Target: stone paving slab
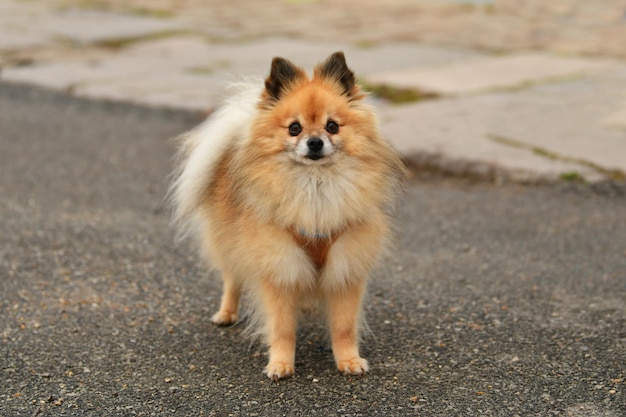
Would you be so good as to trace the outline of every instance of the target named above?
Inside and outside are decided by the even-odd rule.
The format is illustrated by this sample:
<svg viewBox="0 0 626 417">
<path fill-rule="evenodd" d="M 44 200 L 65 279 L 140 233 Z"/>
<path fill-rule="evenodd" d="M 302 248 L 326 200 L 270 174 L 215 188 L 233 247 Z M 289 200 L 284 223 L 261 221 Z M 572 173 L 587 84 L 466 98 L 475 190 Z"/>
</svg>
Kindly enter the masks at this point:
<svg viewBox="0 0 626 417">
<path fill-rule="evenodd" d="M 501 108 L 497 116 L 501 125 L 500 132 L 506 137 L 520 140 L 534 147 L 550 150 L 557 154 L 590 162 L 608 169 L 616 169 L 626 174 L 626 135 L 624 131 L 603 125 L 603 121 L 622 108 L 626 100 L 626 65 L 597 78 L 592 76 L 567 82 L 544 85 L 522 91 L 509 104 L 508 108 Z"/>
<path fill-rule="evenodd" d="M 401 68 L 426 67 L 434 65 L 445 65 L 485 56 L 486 54 L 478 51 L 451 47 L 431 47 L 412 43 L 398 42 L 361 47 L 349 43 L 339 42 L 314 42 L 298 39 L 293 39 L 278 37 L 271 37 L 258 39 L 252 42 L 240 43 L 221 43 L 212 45 L 212 57 L 219 60 L 232 63 L 226 70 L 236 70 L 245 74 L 265 75 L 269 69 L 269 63 L 272 56 L 282 56 L 288 58 L 298 65 L 310 69 L 331 54 L 339 50 L 345 51 L 350 67 L 360 76 L 373 72 L 384 71 L 395 68 Z"/>
<path fill-rule="evenodd" d="M 142 77 L 138 76 L 126 79 L 118 79 L 112 82 L 102 80 L 85 85 L 76 87 L 75 95 L 79 96 L 100 99 L 104 98 L 112 100 L 129 102 L 158 107 L 178 108 L 195 111 L 209 112 L 218 103 L 223 92 L 225 81 L 215 77 L 206 77 L 194 74 L 177 74 L 165 78 L 157 74 L 153 76 L 147 75 Z"/>
<path fill-rule="evenodd" d="M 38 29 L 38 25 L 33 25 L 33 21 L 36 21 L 44 15 L 46 10 L 41 4 L 30 2 L 28 4 L 3 0 L 5 1 L 0 1 L 0 51 L 22 48 L 31 48 L 37 46 L 53 44 L 48 34 L 43 31 Z"/>
<path fill-rule="evenodd" d="M 605 126 L 610 128 L 626 130 L 626 103 L 624 107 L 610 114 L 601 120 L 601 123 Z"/>
<path fill-rule="evenodd" d="M 522 181 L 557 180 L 563 173 L 576 172 L 589 180 L 599 180 L 603 177 L 590 168 L 576 164 L 552 160 L 524 149 L 508 146 L 490 139 L 499 131 L 497 127 L 498 123 L 492 112 L 497 110 L 501 104 L 505 104 L 505 97 L 470 97 L 449 99 L 385 109 L 381 110 L 381 127 L 383 131 L 399 152 L 406 156 L 409 161 L 418 166 L 439 169 L 455 175 L 474 175 L 480 177 L 492 177 Z"/>
<path fill-rule="evenodd" d="M 622 67 L 609 77 L 598 77 L 534 87 L 520 92 L 488 94 L 437 100 L 409 105 L 383 108 L 381 113 L 383 129 L 401 152 L 420 161 L 427 155 L 441 158 L 452 172 L 470 171 L 479 174 L 488 168 L 507 167 L 510 175 L 519 179 L 556 179 L 563 175 L 575 174 L 592 181 L 607 178 L 606 169 L 626 173 L 626 137 L 623 131 L 602 126 L 602 120 L 621 106 L 626 98 L 625 82 L 626 68 Z M 480 161 L 484 166 L 474 164 Z"/>
<path fill-rule="evenodd" d="M 43 33 L 34 33 L 17 29 L 12 32 L 8 32 L 0 31 L 0 50 L 12 50 L 26 48 L 31 48 L 45 46 L 52 46 L 55 42 L 50 41 L 47 35 Z"/>
<path fill-rule="evenodd" d="M 611 67 L 614 62 L 596 59 L 570 58 L 554 56 L 541 53 L 527 53 L 523 54 L 481 58 L 443 67 L 402 69 L 368 75 L 368 82 L 375 84 L 381 84 L 403 88 L 412 88 L 422 91 L 445 95 L 473 94 L 501 89 L 521 88 L 530 84 L 583 75 L 604 70 Z"/>
<path fill-rule="evenodd" d="M 0 26 L 2 30 L 0 36 L 0 48 L 5 49 L 28 46 L 34 43 L 46 44 L 56 41 L 72 42 L 78 44 L 88 44 L 102 42 L 109 42 L 134 38 L 152 36 L 166 32 L 183 30 L 183 26 L 176 21 L 148 17 L 89 10 L 49 10 L 24 4 L 2 1 L 0 5 Z M 26 41 L 15 40 L 22 36 Z"/>
<path fill-rule="evenodd" d="M 208 54 L 209 48 L 206 43 L 198 39 L 176 39 L 168 40 L 169 44 L 162 48 L 153 48 L 143 52 L 144 44 L 137 48 L 129 48 L 122 51 L 105 53 L 100 56 L 87 59 L 80 59 L 63 60 L 28 66 L 5 68 L 2 73 L 2 78 L 6 80 L 40 85 L 48 87 L 65 89 L 84 86 L 94 82 L 100 84 L 104 82 L 113 83 L 117 80 L 139 79 L 156 74 L 161 74 L 165 77 L 174 76 L 180 71 L 187 67 L 200 66 L 206 62 L 204 56 Z"/>
<path fill-rule="evenodd" d="M 486 56 L 485 53 L 459 48 L 438 48 L 401 42 L 389 44 L 384 44 L 363 48 L 346 43 L 330 42 L 316 42 L 278 37 L 263 38 L 248 42 L 213 43 L 199 36 L 180 36 L 172 38 L 141 42 L 130 46 L 119 52 L 118 56 L 127 56 L 137 60 L 161 57 L 163 65 L 180 66 L 198 65 L 201 61 L 218 72 L 234 72 L 245 75 L 267 75 L 272 56 L 284 56 L 298 65 L 311 69 L 315 65 L 337 50 L 344 51 L 351 67 L 359 74 L 375 71 L 383 71 L 392 68 L 408 68 L 450 64 Z"/>
<path fill-rule="evenodd" d="M 127 15 L 96 11 L 72 10 L 66 10 L 57 12 L 36 23 L 45 30 L 53 35 L 76 43 L 84 44 L 120 40 L 131 38 L 143 37 L 182 29 L 182 26 L 174 21 L 140 16 Z"/>
</svg>

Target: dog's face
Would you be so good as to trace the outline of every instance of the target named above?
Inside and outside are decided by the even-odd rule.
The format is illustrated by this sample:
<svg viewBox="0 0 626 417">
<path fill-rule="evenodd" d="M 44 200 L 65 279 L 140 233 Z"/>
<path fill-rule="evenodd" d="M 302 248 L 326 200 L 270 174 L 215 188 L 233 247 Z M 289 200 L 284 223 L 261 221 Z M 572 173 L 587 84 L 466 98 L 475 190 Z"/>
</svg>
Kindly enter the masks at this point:
<svg viewBox="0 0 626 417">
<path fill-rule="evenodd" d="M 283 149 L 293 160 L 303 164 L 323 164 L 328 163 L 334 159 L 336 153 L 342 151 L 345 140 L 349 135 L 349 129 L 350 109 L 347 97 L 338 92 L 336 87 L 320 79 L 301 83 L 285 94 L 283 98 L 276 102 L 270 114 L 272 121 L 272 141 L 284 144 Z"/>
<path fill-rule="evenodd" d="M 323 163 L 329 159 L 341 144 L 341 131 L 345 125 L 342 117 L 345 112 L 345 101 L 327 86 L 319 86 L 308 84 L 287 97 L 280 104 L 280 113 L 284 116 L 281 126 L 289 136 L 286 140 L 289 150 L 296 160 L 305 163 Z"/>
<path fill-rule="evenodd" d="M 299 164 L 310 165 L 322 165 L 334 162 L 343 154 L 353 152 L 354 148 L 364 146 L 364 133 L 373 130 L 373 122 L 366 112 L 361 111 L 357 104 L 364 96 L 356 85 L 353 72 L 347 67 L 343 53 L 335 53 L 326 61 L 314 69 L 313 78 L 309 80 L 305 72 L 288 61 L 281 58 L 274 58 L 270 75 L 266 80 L 261 105 L 260 117 L 253 128 L 254 147 L 264 155 L 280 154 Z"/>
</svg>

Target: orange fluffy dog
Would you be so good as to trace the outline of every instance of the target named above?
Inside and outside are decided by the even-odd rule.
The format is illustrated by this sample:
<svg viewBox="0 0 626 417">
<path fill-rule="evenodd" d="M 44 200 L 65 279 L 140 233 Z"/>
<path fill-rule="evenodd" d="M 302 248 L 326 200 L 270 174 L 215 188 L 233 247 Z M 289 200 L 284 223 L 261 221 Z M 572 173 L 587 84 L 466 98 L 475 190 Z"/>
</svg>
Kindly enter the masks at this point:
<svg viewBox="0 0 626 417">
<path fill-rule="evenodd" d="M 199 240 L 202 253 L 222 273 L 224 290 L 219 311 L 211 318 L 215 324 L 228 325 L 237 321 L 240 294 L 249 294 L 253 304 L 252 323 L 257 324 L 269 347 L 269 361 L 264 372 L 273 380 L 291 376 L 294 371 L 297 319 L 303 307 L 319 303 L 327 314 L 335 360 L 339 370 L 347 374 L 364 374 L 368 369 L 368 362 L 359 355 L 362 302 L 369 272 L 390 244 L 390 212 L 402 187 L 404 164 L 379 132 L 374 111 L 363 102 L 365 96 L 356 84 L 353 72 L 347 67 L 343 53 L 337 52 L 316 68 L 310 80 L 303 69 L 282 58 L 274 58 L 265 86 L 245 85 L 202 125 L 185 135 L 181 151 L 183 160 L 172 190 L 177 220 Z"/>
</svg>

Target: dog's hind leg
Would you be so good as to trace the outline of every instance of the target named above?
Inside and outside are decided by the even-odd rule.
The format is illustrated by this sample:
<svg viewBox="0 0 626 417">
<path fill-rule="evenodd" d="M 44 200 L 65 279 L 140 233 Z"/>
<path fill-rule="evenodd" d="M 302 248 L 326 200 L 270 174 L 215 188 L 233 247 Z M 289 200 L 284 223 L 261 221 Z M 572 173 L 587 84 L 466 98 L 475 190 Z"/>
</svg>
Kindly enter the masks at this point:
<svg viewBox="0 0 626 417">
<path fill-rule="evenodd" d="M 213 315 L 211 321 L 216 324 L 222 326 L 233 325 L 238 319 L 238 306 L 241 293 L 241 286 L 230 273 L 223 272 L 223 292 L 221 300 L 221 304 L 218 312 Z"/>
</svg>

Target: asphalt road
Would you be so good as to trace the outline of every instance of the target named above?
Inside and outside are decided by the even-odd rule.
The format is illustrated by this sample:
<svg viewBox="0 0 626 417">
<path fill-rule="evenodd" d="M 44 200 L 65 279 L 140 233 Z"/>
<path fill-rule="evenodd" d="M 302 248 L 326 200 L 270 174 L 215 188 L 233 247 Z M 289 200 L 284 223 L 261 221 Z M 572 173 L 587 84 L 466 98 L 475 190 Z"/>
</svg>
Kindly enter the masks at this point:
<svg viewBox="0 0 626 417">
<path fill-rule="evenodd" d="M 219 302 L 219 280 L 207 276 L 187 243 L 176 243 L 163 202 L 174 149 L 167 139 L 197 123 L 198 115 L 73 99 L 45 91 L 0 84 L 0 415 L 5 416 L 376 416 L 626 416 L 626 190 L 624 186 L 501 186 L 427 177 L 411 182 L 399 214 L 399 245 L 396 255 L 374 275 L 366 310 L 371 331 L 361 349 L 373 368 L 366 377 L 347 377 L 336 372 L 323 326 L 316 319 L 303 324 L 298 340 L 296 377 L 275 384 L 260 373 L 267 359 L 262 348 L 242 336 L 243 326 L 217 328 L 209 321 Z"/>
</svg>

